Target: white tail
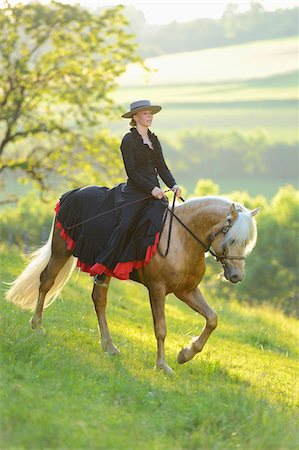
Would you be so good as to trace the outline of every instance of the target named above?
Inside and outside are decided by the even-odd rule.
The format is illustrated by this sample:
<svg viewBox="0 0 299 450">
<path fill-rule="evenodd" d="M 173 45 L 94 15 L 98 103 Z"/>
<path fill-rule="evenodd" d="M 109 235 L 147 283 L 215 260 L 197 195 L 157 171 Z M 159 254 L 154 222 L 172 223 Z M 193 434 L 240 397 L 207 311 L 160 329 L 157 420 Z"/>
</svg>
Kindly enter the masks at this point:
<svg viewBox="0 0 299 450">
<path fill-rule="evenodd" d="M 40 277 L 42 271 L 46 268 L 51 256 L 52 239 L 54 230 L 54 218 L 51 231 L 47 243 L 32 254 L 30 263 L 16 280 L 10 284 L 10 289 L 6 292 L 5 296 L 7 300 L 17 305 L 23 309 L 27 309 L 34 310 L 39 295 Z M 49 306 L 57 297 L 71 276 L 76 266 L 77 258 L 71 256 L 58 274 L 52 287 L 46 296 L 44 307 Z"/>
</svg>

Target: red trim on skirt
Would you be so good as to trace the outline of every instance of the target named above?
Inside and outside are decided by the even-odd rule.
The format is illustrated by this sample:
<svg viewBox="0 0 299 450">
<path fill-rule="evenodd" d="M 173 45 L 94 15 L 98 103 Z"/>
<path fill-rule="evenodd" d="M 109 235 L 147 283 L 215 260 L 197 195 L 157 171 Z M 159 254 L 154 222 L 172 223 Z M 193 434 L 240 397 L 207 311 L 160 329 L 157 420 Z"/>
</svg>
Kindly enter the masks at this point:
<svg viewBox="0 0 299 450">
<path fill-rule="evenodd" d="M 132 270 L 141 268 L 148 264 L 155 253 L 157 249 L 158 241 L 159 243 L 160 232 L 157 232 L 155 238 L 154 244 L 152 246 L 148 246 L 144 260 L 135 261 L 121 262 L 117 263 L 117 264 L 113 270 L 109 269 L 104 265 L 100 263 L 97 263 L 91 267 L 87 271 L 92 275 L 100 274 L 105 273 L 106 275 L 115 277 L 119 279 L 124 280 L 129 279 L 129 275 Z"/>
<path fill-rule="evenodd" d="M 93 276 L 104 273 L 108 276 L 112 276 L 122 280 L 128 280 L 130 274 L 134 269 L 138 269 L 148 264 L 155 253 L 159 242 L 160 232 L 157 232 L 155 238 L 153 245 L 148 246 L 144 260 L 123 262 L 118 262 L 113 271 L 101 263 L 97 263 L 92 266 L 90 266 L 82 262 L 78 258 L 77 265 L 81 271 L 86 272 Z M 57 228 L 61 230 L 60 235 L 67 243 L 67 249 L 71 251 L 73 250 L 76 244 L 68 234 L 61 223 L 57 219 L 56 224 Z M 60 202 L 58 201 L 55 208 L 56 213 L 58 214 L 60 207 Z"/>
<path fill-rule="evenodd" d="M 75 243 L 65 230 L 63 227 L 63 225 L 57 219 L 56 224 L 57 228 L 61 230 L 60 235 L 66 242 L 67 244 L 67 249 L 71 251 L 74 249 L 75 245 Z M 59 201 L 56 205 L 55 210 L 56 213 L 58 213 L 60 208 L 60 203 Z"/>
</svg>

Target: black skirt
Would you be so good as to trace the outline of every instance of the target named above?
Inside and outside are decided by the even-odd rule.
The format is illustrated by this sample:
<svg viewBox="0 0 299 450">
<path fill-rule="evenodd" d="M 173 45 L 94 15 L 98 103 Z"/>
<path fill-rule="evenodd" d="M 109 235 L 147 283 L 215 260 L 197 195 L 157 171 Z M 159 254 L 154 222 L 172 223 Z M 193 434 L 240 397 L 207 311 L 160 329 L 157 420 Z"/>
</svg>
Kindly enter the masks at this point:
<svg viewBox="0 0 299 450">
<path fill-rule="evenodd" d="M 140 191 L 130 184 L 123 183 L 111 189 L 106 187 L 92 186 L 73 190 L 63 195 L 57 204 L 55 210 L 57 214 L 56 226 L 61 230 L 60 234 L 67 243 L 67 247 L 78 260 L 77 265 L 82 271 L 87 272 L 92 276 L 103 273 L 121 279 L 136 279 L 136 270 L 146 265 L 155 254 L 162 228 L 164 212 L 168 204 L 166 200 L 159 200 Z"/>
</svg>

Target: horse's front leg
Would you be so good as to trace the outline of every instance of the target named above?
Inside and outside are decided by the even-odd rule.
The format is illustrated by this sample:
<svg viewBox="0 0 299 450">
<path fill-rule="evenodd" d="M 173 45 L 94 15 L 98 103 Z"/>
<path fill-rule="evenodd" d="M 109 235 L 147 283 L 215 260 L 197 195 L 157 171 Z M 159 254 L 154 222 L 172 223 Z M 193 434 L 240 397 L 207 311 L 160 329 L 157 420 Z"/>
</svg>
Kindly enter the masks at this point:
<svg viewBox="0 0 299 450">
<path fill-rule="evenodd" d="M 186 347 L 181 350 L 178 355 L 178 363 L 182 364 L 192 359 L 197 353 L 201 352 L 204 346 L 213 330 L 217 327 L 217 317 L 216 313 L 210 306 L 206 301 L 198 287 L 191 291 L 175 292 L 176 296 L 188 305 L 194 310 L 206 318 L 206 323 L 202 332 L 199 337 L 192 340 L 190 347 Z"/>
<path fill-rule="evenodd" d="M 113 342 L 110 334 L 105 314 L 107 302 L 107 292 L 111 278 L 107 277 L 105 279 L 105 284 L 101 285 L 94 284 L 94 286 L 92 294 L 92 298 L 97 316 L 100 330 L 101 338 L 101 344 L 103 351 L 113 355 L 119 354 L 119 351 Z"/>
<path fill-rule="evenodd" d="M 164 288 L 153 286 L 149 289 L 149 295 L 153 318 L 155 334 L 157 342 L 157 351 L 156 368 L 164 370 L 167 374 L 172 374 L 173 370 L 167 365 L 165 358 L 164 342 L 167 334 L 165 318 L 165 292 Z"/>
</svg>

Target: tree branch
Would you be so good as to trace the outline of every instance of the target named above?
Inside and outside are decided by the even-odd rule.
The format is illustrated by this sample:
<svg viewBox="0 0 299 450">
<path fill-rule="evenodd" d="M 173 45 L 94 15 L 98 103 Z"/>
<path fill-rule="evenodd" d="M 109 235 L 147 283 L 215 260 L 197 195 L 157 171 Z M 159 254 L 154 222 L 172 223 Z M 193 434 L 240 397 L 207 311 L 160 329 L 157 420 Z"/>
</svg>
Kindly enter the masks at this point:
<svg viewBox="0 0 299 450">
<path fill-rule="evenodd" d="M 9 74 L 8 79 L 9 85 L 9 89 L 7 91 L 3 91 L 5 92 L 4 97 L 1 103 L 0 104 L 1 107 L 4 107 L 6 104 L 10 95 L 13 91 L 17 89 L 18 88 L 13 86 L 12 78 Z"/>
</svg>

